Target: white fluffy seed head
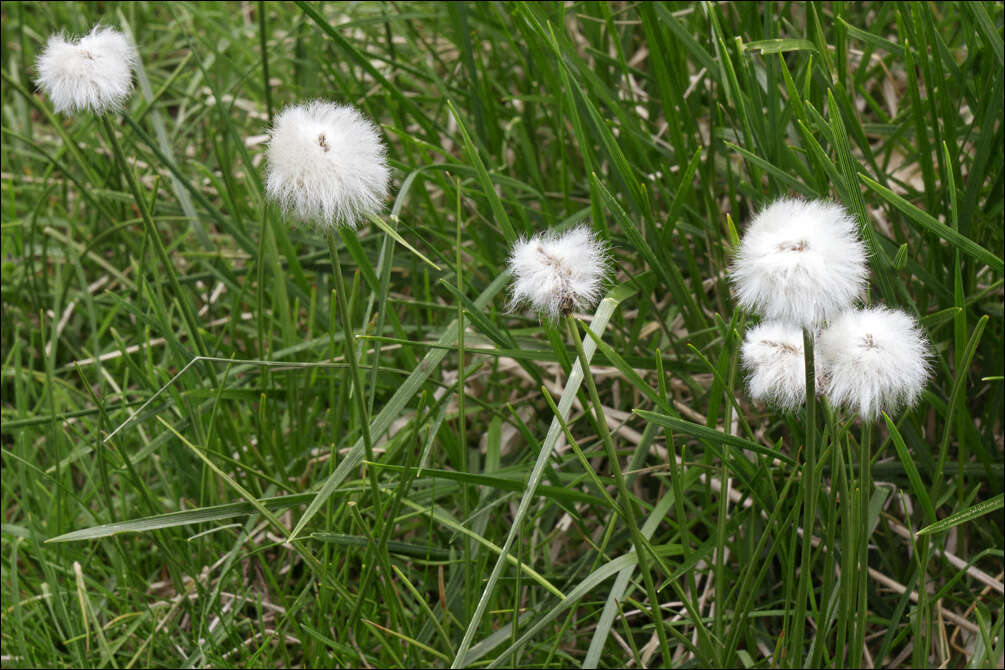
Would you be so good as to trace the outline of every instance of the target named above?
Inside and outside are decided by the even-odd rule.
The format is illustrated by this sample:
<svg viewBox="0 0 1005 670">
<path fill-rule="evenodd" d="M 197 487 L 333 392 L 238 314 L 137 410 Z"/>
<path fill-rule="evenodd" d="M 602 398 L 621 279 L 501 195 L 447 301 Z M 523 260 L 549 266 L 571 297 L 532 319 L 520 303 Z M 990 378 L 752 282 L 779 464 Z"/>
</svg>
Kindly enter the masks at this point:
<svg viewBox="0 0 1005 670">
<path fill-rule="evenodd" d="M 132 90 L 132 71 L 137 59 L 134 47 L 120 31 L 98 25 L 90 33 L 76 41 L 69 39 L 63 34 L 51 35 L 36 63 L 38 75 L 37 84 L 50 99 L 55 110 L 60 113 L 88 110 L 96 114 L 120 109 Z"/>
<path fill-rule="evenodd" d="M 548 318 L 556 318 L 577 309 L 591 308 L 599 300 L 608 269 L 607 247 L 588 226 L 583 225 L 562 234 L 543 232 L 529 239 L 522 238 L 513 245 L 508 262 L 513 279 L 511 294 L 511 308 L 527 303 L 536 311 Z"/>
<path fill-rule="evenodd" d="M 779 199 L 759 213 L 747 229 L 731 270 L 731 280 L 736 298 L 742 307 L 760 314 L 769 320 L 778 320 L 802 327 L 815 328 L 849 307 L 863 292 L 867 277 L 865 248 L 858 236 L 856 223 L 840 205 L 823 201 L 808 202 L 796 199 Z"/>
<path fill-rule="evenodd" d="M 790 411 L 802 405 L 806 399 L 805 387 L 806 383 L 803 338 L 802 329 L 780 322 L 767 322 L 749 329 L 741 349 L 741 362 L 748 375 L 748 389 L 753 399 Z M 821 378 L 817 369 L 817 381 Z M 820 358 L 815 355 L 815 364 Z"/>
<path fill-rule="evenodd" d="M 390 173 L 386 158 L 386 151 L 376 125 L 354 107 L 318 100 L 306 104 L 287 107 L 275 118 L 267 148 L 267 194 L 280 204 L 286 214 L 329 231 L 340 225 L 355 227 L 368 212 L 376 212 L 381 209 L 387 196 Z"/>
<path fill-rule="evenodd" d="M 881 411 L 891 414 L 916 402 L 929 378 L 930 370 L 928 362 L 930 351 L 927 340 L 914 319 L 904 312 L 883 307 L 847 311 L 836 318 L 817 340 L 817 350 L 828 375 L 825 394 L 833 404 L 848 407 L 867 420 L 875 420 Z"/>
</svg>

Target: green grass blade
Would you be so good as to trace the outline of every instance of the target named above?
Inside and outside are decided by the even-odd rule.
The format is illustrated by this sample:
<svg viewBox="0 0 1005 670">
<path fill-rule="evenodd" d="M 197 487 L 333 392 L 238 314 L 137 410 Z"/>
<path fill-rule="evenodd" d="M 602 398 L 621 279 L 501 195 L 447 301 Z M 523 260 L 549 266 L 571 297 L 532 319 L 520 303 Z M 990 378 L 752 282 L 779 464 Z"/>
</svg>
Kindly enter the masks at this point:
<svg viewBox="0 0 1005 670">
<path fill-rule="evenodd" d="M 935 510 L 926 487 L 903 439 L 898 428 L 889 416 L 883 413 L 883 417 L 887 425 L 899 459 L 907 475 L 914 494 L 919 501 L 930 524 L 936 519 Z"/>
<path fill-rule="evenodd" d="M 496 562 L 482 593 L 475 611 L 453 659 L 452 667 L 464 667 L 468 661 L 467 654 L 474 636 L 479 627 L 500 576 L 505 557 L 509 556 L 516 535 L 528 511 L 536 490 L 541 480 L 555 444 L 562 431 L 560 423 L 556 418 L 551 424 L 534 466 L 528 478 L 525 492 L 521 499 L 499 558 Z M 626 283 L 613 288 L 599 304 L 590 325 L 590 329 L 602 333 L 619 304 L 633 295 L 636 289 Z M 561 416 L 567 417 L 583 379 L 583 372 L 578 361 L 574 365 L 558 404 Z M 592 340 L 584 344 L 587 360 L 591 359 L 596 349 Z"/>
<path fill-rule="evenodd" d="M 426 380 L 446 354 L 447 349 L 431 349 L 372 421 L 370 431 L 372 438 L 376 440 L 390 427 L 392 421 L 396 419 L 409 400 L 417 393 Z M 326 501 L 357 465 L 362 461 L 364 454 L 364 445 L 361 437 L 340 462 L 337 468 L 325 481 L 289 536 L 290 541 L 299 536 L 310 521 L 318 512 Z M 509 279 L 508 273 L 502 273 L 490 284 L 476 300 L 475 304 L 481 309 L 500 291 Z M 439 338 L 438 344 L 448 345 L 456 342 L 457 321 L 452 321 Z"/>
<path fill-rule="evenodd" d="M 419 474 L 418 480 L 429 479 L 442 479 L 477 486 L 484 486 L 504 491 L 519 492 L 525 490 L 523 476 L 509 476 L 504 473 L 490 475 L 455 471 L 433 468 L 409 468 L 395 465 L 376 463 L 367 463 L 368 466 L 373 466 L 383 470 L 405 474 L 411 476 Z M 605 503 L 603 499 L 571 488 L 541 485 L 536 489 L 539 495 L 569 504 L 574 503 L 583 503 L 603 506 Z"/>
<path fill-rule="evenodd" d="M 142 518 L 90 527 L 69 532 L 46 540 L 51 543 L 83 541 L 100 539 L 128 533 L 144 533 L 169 528 L 219 521 L 252 514 L 257 511 L 257 507 L 249 502 L 236 502 L 221 505 L 168 513 Z M 281 510 L 305 504 L 314 498 L 314 494 L 307 493 L 292 495 L 257 499 L 257 504 L 271 510 Z"/>
<path fill-rule="evenodd" d="M 494 187 L 478 150 L 474 145 L 462 117 L 452 101 L 448 100 L 447 105 L 457 124 L 468 159 L 474 168 L 482 191 L 490 206 L 495 221 L 500 228 L 507 243 L 511 244 L 517 239 L 517 235 L 511 223 L 508 215 Z"/>
<path fill-rule="evenodd" d="M 860 173 L 859 177 L 863 183 L 886 201 L 902 212 L 908 220 L 922 228 L 940 237 L 963 253 L 984 263 L 999 274 L 1005 272 L 1005 261 L 962 234 L 939 221 L 930 215 L 865 175 Z"/>
<path fill-rule="evenodd" d="M 459 534 L 469 537 L 499 556 L 500 561 L 505 560 L 524 573 L 531 579 L 543 587 L 547 591 L 561 600 L 565 600 L 566 596 L 548 580 L 528 565 L 520 561 L 516 557 L 501 550 L 498 546 L 462 524 L 452 519 L 437 508 L 421 506 L 405 498 L 402 503 L 415 510 L 428 515 L 435 520 Z"/>
<path fill-rule="evenodd" d="M 565 611 L 576 604 L 594 588 L 616 574 L 635 568 L 638 563 L 637 556 L 633 551 L 610 561 L 594 571 L 585 578 L 569 593 L 565 599 L 543 615 L 515 641 L 512 645 L 497 656 L 496 660 L 489 664 L 488 668 L 505 667 L 505 661 L 513 651 L 525 645 L 537 633 Z M 653 547 L 658 554 L 664 556 L 678 555 L 682 550 L 678 544 Z"/>
<path fill-rule="evenodd" d="M 1005 494 L 1001 493 L 991 499 L 977 504 L 967 509 L 953 514 L 937 522 L 924 527 L 916 533 L 920 536 L 945 531 L 1005 507 Z"/>
<path fill-rule="evenodd" d="M 644 410 L 635 410 L 636 413 L 646 420 L 676 432 L 682 433 L 713 444 L 723 444 L 749 450 L 771 458 L 775 458 L 788 465 L 794 464 L 794 459 L 778 450 L 726 433 L 675 417 Z"/>
<path fill-rule="evenodd" d="M 440 270 L 440 267 L 416 249 L 401 236 L 395 229 L 390 226 L 379 216 L 369 213 L 368 220 L 393 239 L 435 270 Z"/>
</svg>

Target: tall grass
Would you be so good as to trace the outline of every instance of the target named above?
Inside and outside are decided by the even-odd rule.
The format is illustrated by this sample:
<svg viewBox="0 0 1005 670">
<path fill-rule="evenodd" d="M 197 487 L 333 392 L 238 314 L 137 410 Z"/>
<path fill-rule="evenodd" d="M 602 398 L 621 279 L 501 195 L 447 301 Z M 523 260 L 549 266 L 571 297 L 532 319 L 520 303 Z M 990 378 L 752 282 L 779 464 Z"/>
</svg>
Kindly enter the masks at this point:
<svg viewBox="0 0 1005 670">
<path fill-rule="evenodd" d="M 1003 4 L 521 3 L 9 3 L 3 3 L 2 184 L 2 660 L 5 667 L 132 666 L 927 666 L 1001 667 L 1003 660 L 1003 104 Z M 933 376 L 918 406 L 870 425 L 823 403 L 807 420 L 750 402 L 737 358 L 744 331 L 757 318 L 736 309 L 725 276 L 743 226 L 763 204 L 784 194 L 840 201 L 857 217 L 870 254 L 869 302 L 899 307 L 919 319 L 934 348 Z M 393 197 L 381 219 L 328 243 L 267 208 L 262 182 L 264 135 L 274 112 L 316 97 L 354 103 L 382 126 L 394 170 Z M 596 312 L 555 323 L 506 308 L 506 255 L 517 236 L 590 223 L 612 247 L 616 273 Z M 131 34 L 140 48 L 139 89 L 120 117 L 56 116 L 34 85 L 34 60 L 51 32 L 84 33 L 99 20 Z"/>
</svg>

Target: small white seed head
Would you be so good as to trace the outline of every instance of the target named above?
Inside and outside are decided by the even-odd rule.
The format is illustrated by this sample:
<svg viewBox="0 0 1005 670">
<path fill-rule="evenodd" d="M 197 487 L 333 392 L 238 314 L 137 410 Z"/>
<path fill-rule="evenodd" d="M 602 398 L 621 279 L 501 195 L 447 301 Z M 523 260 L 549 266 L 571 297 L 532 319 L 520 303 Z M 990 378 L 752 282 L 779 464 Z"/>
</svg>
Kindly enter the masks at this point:
<svg viewBox="0 0 1005 670">
<path fill-rule="evenodd" d="M 854 221 L 840 205 L 823 201 L 810 202 L 794 199 L 780 199 L 758 213 L 746 231 L 731 269 L 731 280 L 735 295 L 741 307 L 760 314 L 769 320 L 786 322 L 801 327 L 816 328 L 851 305 L 863 292 L 867 278 L 866 254 Z"/>
<path fill-rule="evenodd" d="M 831 403 L 852 409 L 865 419 L 874 421 L 883 410 L 891 414 L 916 403 L 930 375 L 930 350 L 927 340 L 914 318 L 904 312 L 883 307 L 858 310 L 848 310 L 836 318 L 821 334 L 817 342 L 817 350 L 828 377 L 825 392 Z"/>
<path fill-rule="evenodd" d="M 806 401 L 806 382 L 803 334 L 801 329 L 781 322 L 766 322 L 747 330 L 741 350 L 741 364 L 748 374 L 748 387 L 752 399 L 789 411 L 795 410 Z M 818 365 L 819 357 L 815 355 L 816 377 L 820 381 L 823 372 Z"/>
<path fill-rule="evenodd" d="M 568 314 L 574 309 L 588 309 L 599 300 L 608 269 L 607 247 L 588 226 L 582 225 L 563 234 L 551 232 L 540 233 L 528 239 L 522 237 L 513 246 L 508 262 L 513 278 L 511 297 L 511 308 L 527 303 L 542 316 L 555 318 Z"/>
<path fill-rule="evenodd" d="M 98 25 L 87 35 L 77 40 L 68 39 L 64 34 L 52 35 L 35 63 L 38 74 L 37 85 L 49 97 L 57 113 L 88 111 L 99 114 L 120 109 L 132 91 L 132 72 L 137 59 L 135 48 L 121 32 Z"/>
<path fill-rule="evenodd" d="M 277 201 L 285 213 L 328 232 L 341 225 L 355 228 L 367 213 L 376 213 L 383 207 L 388 191 L 390 172 L 386 158 L 386 150 L 376 125 L 354 107 L 318 100 L 306 104 L 287 107 L 275 118 L 268 143 L 266 189 L 268 196 Z"/>
</svg>

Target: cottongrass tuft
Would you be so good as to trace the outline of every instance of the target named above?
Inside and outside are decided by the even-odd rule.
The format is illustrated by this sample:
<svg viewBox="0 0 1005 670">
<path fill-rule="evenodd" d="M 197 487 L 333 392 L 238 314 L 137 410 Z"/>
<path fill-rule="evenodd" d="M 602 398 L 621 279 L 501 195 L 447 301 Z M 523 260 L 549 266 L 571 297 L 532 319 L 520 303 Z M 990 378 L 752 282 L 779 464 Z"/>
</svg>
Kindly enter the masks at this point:
<svg viewBox="0 0 1005 670">
<path fill-rule="evenodd" d="M 891 414 L 917 401 L 930 375 L 928 342 L 914 318 L 904 312 L 883 307 L 847 311 L 839 316 L 821 334 L 818 340 L 818 350 L 821 361 L 827 372 L 826 395 L 833 404 L 848 407 L 867 420 L 877 419 L 881 410 Z"/>
<path fill-rule="evenodd" d="M 137 59 L 135 49 L 123 33 L 110 28 L 98 25 L 87 35 L 74 42 L 61 33 L 51 36 L 36 62 L 38 76 L 37 85 L 49 97 L 57 113 L 87 111 L 100 114 L 120 109 L 132 90 L 132 72 Z"/>
<path fill-rule="evenodd" d="M 608 272 L 608 253 L 606 244 L 599 239 L 591 228 L 583 225 L 562 234 L 551 232 L 540 233 L 528 239 L 522 237 L 513 246 L 508 262 L 514 281 L 511 293 L 511 309 L 527 303 L 542 316 L 555 318 L 569 314 L 574 309 L 586 309 L 595 305 L 599 298 Z"/>
<path fill-rule="evenodd" d="M 752 399 L 789 411 L 796 409 L 806 401 L 806 385 L 803 334 L 801 329 L 779 322 L 767 322 L 752 328 L 747 331 L 741 350 L 741 362 L 748 375 L 748 386 Z M 822 378 L 818 374 L 817 382 Z"/>
<path fill-rule="evenodd" d="M 268 143 L 266 191 L 269 196 L 279 202 L 285 213 L 330 232 L 340 225 L 356 227 L 366 214 L 379 211 L 387 197 L 390 173 L 386 158 L 386 150 L 376 125 L 353 107 L 320 100 L 287 107 L 275 118 Z"/>
<path fill-rule="evenodd" d="M 849 307 L 863 292 L 867 278 L 866 249 L 858 237 L 856 223 L 840 205 L 823 201 L 807 201 L 783 198 L 774 202 L 756 216 L 745 233 L 731 271 L 731 279 L 738 302 L 743 308 L 760 314 L 768 320 L 785 322 L 804 328 L 815 328 Z"/>
</svg>

